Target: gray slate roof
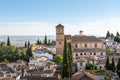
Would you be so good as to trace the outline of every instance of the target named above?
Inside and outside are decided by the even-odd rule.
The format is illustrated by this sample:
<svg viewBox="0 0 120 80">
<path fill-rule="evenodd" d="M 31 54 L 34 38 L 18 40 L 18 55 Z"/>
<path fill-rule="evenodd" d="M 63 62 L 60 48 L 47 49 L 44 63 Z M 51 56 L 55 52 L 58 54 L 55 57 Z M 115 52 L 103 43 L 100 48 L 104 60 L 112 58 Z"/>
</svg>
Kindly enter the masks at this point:
<svg viewBox="0 0 120 80">
<path fill-rule="evenodd" d="M 73 42 L 103 42 L 103 41 L 99 39 L 94 36 L 72 36 Z"/>
</svg>

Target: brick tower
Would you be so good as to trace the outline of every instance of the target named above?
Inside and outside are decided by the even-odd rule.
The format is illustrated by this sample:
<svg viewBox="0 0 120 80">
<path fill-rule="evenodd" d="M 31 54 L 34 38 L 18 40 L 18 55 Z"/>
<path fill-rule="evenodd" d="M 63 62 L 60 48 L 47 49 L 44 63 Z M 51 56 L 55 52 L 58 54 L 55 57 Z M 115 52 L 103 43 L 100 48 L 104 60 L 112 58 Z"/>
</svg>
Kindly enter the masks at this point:
<svg viewBox="0 0 120 80">
<path fill-rule="evenodd" d="M 63 55 L 64 43 L 64 26 L 60 24 L 59 23 L 56 27 L 56 53 L 60 55 Z"/>
</svg>

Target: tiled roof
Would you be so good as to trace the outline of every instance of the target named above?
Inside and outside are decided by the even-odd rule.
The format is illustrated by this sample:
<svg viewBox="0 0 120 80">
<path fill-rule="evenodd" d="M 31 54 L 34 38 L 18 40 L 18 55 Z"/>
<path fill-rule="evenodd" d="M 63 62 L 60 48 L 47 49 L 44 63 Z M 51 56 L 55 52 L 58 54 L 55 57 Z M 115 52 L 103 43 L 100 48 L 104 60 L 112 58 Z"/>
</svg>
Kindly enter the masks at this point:
<svg viewBox="0 0 120 80">
<path fill-rule="evenodd" d="M 71 35 L 66 35 L 64 36 L 67 40 L 71 40 L 72 39 Z"/>
<path fill-rule="evenodd" d="M 85 56 L 83 57 L 76 57 L 75 61 L 82 59 L 81 58 L 88 61 L 93 61 L 94 59 L 94 57 L 89 57 L 91 56 L 87 57 L 89 56 Z"/>
<path fill-rule="evenodd" d="M 72 36 L 73 42 L 103 42 L 103 41 L 99 39 L 94 36 Z"/>
<path fill-rule="evenodd" d="M 120 53 L 106 53 L 106 55 L 110 56 L 114 56 L 112 55 L 116 56 L 120 56 Z"/>
<path fill-rule="evenodd" d="M 36 74 L 52 74 L 53 72 L 53 70 L 43 70 L 41 71 L 34 71 L 31 73 Z"/>
<path fill-rule="evenodd" d="M 32 70 L 28 70 L 27 73 L 40 74 L 49 74 L 53 73 L 54 70 L 52 69 L 47 70 L 39 69 L 30 69 Z"/>
<path fill-rule="evenodd" d="M 77 58 L 77 62 L 86 62 L 88 61 L 84 58 Z"/>
<path fill-rule="evenodd" d="M 48 61 L 46 64 L 46 66 L 55 65 L 55 63 L 51 61 Z"/>
<path fill-rule="evenodd" d="M 106 60 L 96 60 L 96 65 L 101 64 L 106 64 Z"/>
<path fill-rule="evenodd" d="M 64 27 L 62 24 L 58 24 L 56 27 Z"/>
<path fill-rule="evenodd" d="M 104 70 L 112 76 L 117 76 L 117 74 L 109 70 Z M 96 70 L 85 70 L 85 72 L 87 72 L 92 73 L 98 71 Z M 103 75 L 103 73 L 99 72 L 94 74 L 98 75 Z"/>
<path fill-rule="evenodd" d="M 74 52 L 106 52 L 106 50 L 104 49 L 95 48 L 93 49 L 94 48 L 90 49 L 82 49 L 74 48 Z"/>
<path fill-rule="evenodd" d="M 47 77 L 35 76 L 25 76 L 24 79 L 29 80 L 58 80 L 58 78 L 54 77 Z"/>
<path fill-rule="evenodd" d="M 91 74 L 88 72 L 83 71 L 79 71 L 72 76 L 72 80 L 98 80 L 98 79 L 95 75 Z"/>
</svg>

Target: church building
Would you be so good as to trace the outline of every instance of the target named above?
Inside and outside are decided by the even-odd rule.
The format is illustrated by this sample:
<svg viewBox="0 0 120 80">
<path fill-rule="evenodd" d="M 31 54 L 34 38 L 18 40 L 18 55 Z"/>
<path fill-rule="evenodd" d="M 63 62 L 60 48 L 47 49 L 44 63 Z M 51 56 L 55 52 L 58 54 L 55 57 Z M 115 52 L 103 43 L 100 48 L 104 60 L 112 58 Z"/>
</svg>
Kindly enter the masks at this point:
<svg viewBox="0 0 120 80">
<path fill-rule="evenodd" d="M 64 44 L 64 40 L 66 37 L 67 42 L 71 43 L 72 47 L 73 57 L 77 57 L 88 56 L 104 56 L 106 55 L 106 51 L 104 46 L 104 42 L 103 41 L 99 39 L 94 36 L 87 36 L 82 34 L 83 32 L 84 31 L 80 31 L 80 33 L 76 35 L 73 36 L 69 35 L 65 35 L 64 32 L 64 26 L 60 24 L 59 23 L 56 27 L 56 53 L 62 55 L 63 55 Z"/>
</svg>

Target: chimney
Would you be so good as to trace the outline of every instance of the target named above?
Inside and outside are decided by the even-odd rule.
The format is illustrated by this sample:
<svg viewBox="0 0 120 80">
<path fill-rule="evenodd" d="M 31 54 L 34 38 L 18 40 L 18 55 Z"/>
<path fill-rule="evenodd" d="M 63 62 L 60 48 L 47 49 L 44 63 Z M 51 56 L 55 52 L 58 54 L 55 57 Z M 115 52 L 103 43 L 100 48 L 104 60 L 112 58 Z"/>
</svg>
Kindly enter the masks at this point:
<svg viewBox="0 0 120 80">
<path fill-rule="evenodd" d="M 83 31 L 81 30 L 79 32 L 81 36 L 83 33 Z"/>
</svg>

